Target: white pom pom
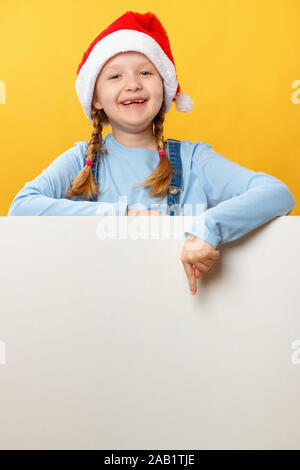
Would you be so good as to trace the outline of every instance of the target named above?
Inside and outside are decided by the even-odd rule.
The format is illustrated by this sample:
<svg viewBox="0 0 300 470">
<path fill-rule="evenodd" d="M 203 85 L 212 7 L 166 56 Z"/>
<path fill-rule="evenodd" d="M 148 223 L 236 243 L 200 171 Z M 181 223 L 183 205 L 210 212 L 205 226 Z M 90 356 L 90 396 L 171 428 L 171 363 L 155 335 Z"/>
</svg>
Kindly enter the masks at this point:
<svg viewBox="0 0 300 470">
<path fill-rule="evenodd" d="M 175 105 L 177 110 L 183 112 L 191 112 L 193 109 L 193 105 L 194 103 L 190 96 L 181 91 L 180 91 L 178 95 L 176 95 L 175 100 Z"/>
</svg>

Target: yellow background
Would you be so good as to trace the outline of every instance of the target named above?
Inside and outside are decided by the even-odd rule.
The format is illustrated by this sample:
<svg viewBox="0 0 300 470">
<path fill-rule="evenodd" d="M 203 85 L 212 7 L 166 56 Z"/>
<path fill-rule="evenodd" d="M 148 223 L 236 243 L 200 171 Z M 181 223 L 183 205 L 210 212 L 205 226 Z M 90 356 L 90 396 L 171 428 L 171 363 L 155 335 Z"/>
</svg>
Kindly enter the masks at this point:
<svg viewBox="0 0 300 470">
<path fill-rule="evenodd" d="M 76 71 L 84 52 L 95 37 L 118 17 L 128 10 L 144 13 L 151 10 L 158 16 L 167 31 L 181 89 L 194 99 L 194 112 L 186 114 L 176 111 L 174 103 L 166 117 L 164 137 L 209 142 L 215 150 L 230 159 L 255 171 L 262 171 L 277 177 L 288 185 L 298 203 L 290 215 L 300 215 L 300 171 L 299 156 L 300 134 L 299 129 L 300 107 L 300 43 L 299 38 L 300 0 L 218 0 L 186 2 L 138 1 L 119 1 L 107 2 L 74 0 L 44 1 L 24 0 L 14 1 L 2 0 L 0 8 L 0 81 L 4 82 L 6 90 L 5 103 L 0 104 L 1 169 L 0 176 L 1 197 L 0 202 L 0 215 L 6 216 L 13 198 L 26 182 L 35 178 L 56 158 L 78 141 L 89 140 L 93 126 L 83 112 L 75 90 Z M 111 131 L 111 127 L 105 127 L 103 135 Z"/>
</svg>

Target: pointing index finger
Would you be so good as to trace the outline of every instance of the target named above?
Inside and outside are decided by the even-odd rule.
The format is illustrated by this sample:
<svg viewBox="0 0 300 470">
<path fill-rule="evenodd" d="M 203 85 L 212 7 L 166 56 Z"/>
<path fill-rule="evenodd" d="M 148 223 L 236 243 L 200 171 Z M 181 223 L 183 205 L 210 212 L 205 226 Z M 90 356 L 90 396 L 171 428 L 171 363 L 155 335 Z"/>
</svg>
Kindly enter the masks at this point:
<svg viewBox="0 0 300 470">
<path fill-rule="evenodd" d="M 183 265 L 184 269 L 188 279 L 189 285 L 190 290 L 192 294 L 195 294 L 196 292 L 196 280 L 195 273 L 194 269 L 190 263 L 184 262 Z"/>
</svg>

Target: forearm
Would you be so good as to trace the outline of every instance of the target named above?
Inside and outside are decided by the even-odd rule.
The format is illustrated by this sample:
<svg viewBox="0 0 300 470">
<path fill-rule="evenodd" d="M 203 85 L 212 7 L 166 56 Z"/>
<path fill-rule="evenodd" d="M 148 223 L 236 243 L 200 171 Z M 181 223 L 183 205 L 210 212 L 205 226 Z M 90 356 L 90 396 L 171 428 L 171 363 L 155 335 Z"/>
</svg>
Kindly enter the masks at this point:
<svg viewBox="0 0 300 470">
<path fill-rule="evenodd" d="M 276 217 L 286 215 L 294 208 L 296 202 L 288 188 L 284 183 L 270 183 L 265 185 L 254 187 L 242 194 L 220 203 L 216 206 L 209 209 L 195 218 L 192 223 L 185 232 L 185 235 L 192 234 L 217 247 L 219 243 L 225 243 L 239 238 L 250 231 Z"/>
<path fill-rule="evenodd" d="M 74 201 L 62 198 L 63 199 L 57 199 L 39 194 L 35 194 L 27 195 L 23 193 L 16 196 L 9 210 L 8 216 L 84 216 L 121 215 L 125 215 L 127 205 L 119 203 L 103 203 L 91 201 Z"/>
</svg>

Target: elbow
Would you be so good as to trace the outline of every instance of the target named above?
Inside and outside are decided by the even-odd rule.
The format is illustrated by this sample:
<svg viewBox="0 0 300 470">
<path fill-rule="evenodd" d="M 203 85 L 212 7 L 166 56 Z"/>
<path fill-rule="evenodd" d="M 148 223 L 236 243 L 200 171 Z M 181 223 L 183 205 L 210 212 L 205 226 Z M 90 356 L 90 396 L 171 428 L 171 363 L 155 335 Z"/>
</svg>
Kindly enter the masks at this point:
<svg viewBox="0 0 300 470">
<path fill-rule="evenodd" d="M 20 198 L 16 197 L 15 198 L 12 203 L 10 207 L 7 215 L 10 216 L 18 216 L 22 215 L 20 208 Z"/>
<path fill-rule="evenodd" d="M 32 215 L 28 213 L 28 204 L 30 197 L 27 195 L 22 194 L 18 194 L 14 199 L 10 207 L 8 212 L 8 216 L 17 216 Z"/>
<path fill-rule="evenodd" d="M 25 186 L 18 192 L 13 200 L 8 212 L 8 216 L 26 216 L 39 215 L 38 212 L 39 207 L 38 200 L 42 195 L 40 190 L 30 182 L 25 184 Z"/>
<path fill-rule="evenodd" d="M 294 208 L 296 204 L 296 201 L 292 193 L 288 187 L 284 182 L 273 176 L 262 172 L 257 172 L 251 179 L 248 184 L 248 189 L 256 187 L 264 187 L 268 192 L 270 189 L 271 200 L 278 206 L 279 210 L 279 215 L 288 215 Z"/>
<path fill-rule="evenodd" d="M 296 204 L 296 201 L 292 193 L 286 184 L 280 181 L 278 184 L 280 188 L 280 196 L 282 203 L 282 214 L 280 215 L 289 215 L 294 208 Z"/>
</svg>

